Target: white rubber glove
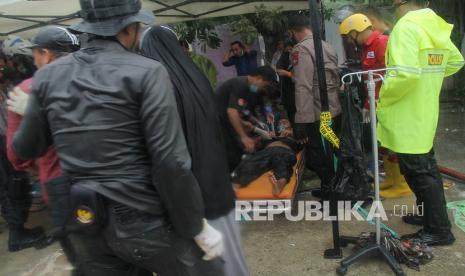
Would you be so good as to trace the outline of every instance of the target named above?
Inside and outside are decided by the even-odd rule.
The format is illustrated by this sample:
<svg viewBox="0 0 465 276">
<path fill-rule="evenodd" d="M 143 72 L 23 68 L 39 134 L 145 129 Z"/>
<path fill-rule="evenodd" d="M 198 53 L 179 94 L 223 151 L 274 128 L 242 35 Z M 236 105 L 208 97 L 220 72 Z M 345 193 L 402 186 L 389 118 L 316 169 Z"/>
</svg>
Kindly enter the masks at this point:
<svg viewBox="0 0 465 276">
<path fill-rule="evenodd" d="M 205 253 L 202 260 L 209 261 L 213 259 L 222 255 L 224 250 L 223 238 L 221 233 L 207 223 L 207 222 L 204 218 L 203 225 L 203 229 L 198 235 L 193 238 L 197 244 Z"/>
<path fill-rule="evenodd" d="M 8 110 L 9 110 L 22 116 L 23 116 L 26 110 L 27 104 L 29 97 L 30 96 L 18 87 L 15 87 L 14 90 L 9 92 L 9 98 L 7 101 Z"/>
</svg>

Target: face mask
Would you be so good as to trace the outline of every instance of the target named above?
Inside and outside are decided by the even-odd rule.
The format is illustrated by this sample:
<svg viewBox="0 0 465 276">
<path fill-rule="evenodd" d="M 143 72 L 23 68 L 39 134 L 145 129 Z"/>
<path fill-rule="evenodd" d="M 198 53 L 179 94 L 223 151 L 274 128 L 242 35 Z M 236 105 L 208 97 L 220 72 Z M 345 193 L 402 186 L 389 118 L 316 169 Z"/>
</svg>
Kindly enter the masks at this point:
<svg viewBox="0 0 465 276">
<path fill-rule="evenodd" d="M 249 84 L 249 89 L 251 93 L 255 93 L 254 94 L 258 92 L 258 88 L 255 84 L 251 84 L 250 86 Z"/>
</svg>

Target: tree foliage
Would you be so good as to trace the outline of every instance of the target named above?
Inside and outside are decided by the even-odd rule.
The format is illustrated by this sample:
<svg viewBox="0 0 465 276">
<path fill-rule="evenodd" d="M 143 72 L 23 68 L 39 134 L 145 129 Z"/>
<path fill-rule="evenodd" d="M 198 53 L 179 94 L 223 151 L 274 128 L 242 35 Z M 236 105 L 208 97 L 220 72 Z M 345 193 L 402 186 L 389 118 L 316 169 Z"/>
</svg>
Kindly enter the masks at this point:
<svg viewBox="0 0 465 276">
<path fill-rule="evenodd" d="M 214 30 L 216 24 L 216 20 L 206 19 L 202 20 L 190 21 L 179 23 L 174 26 L 175 31 L 179 37 L 180 40 L 184 40 L 191 44 L 192 42 L 196 41 L 200 43 L 202 51 L 205 53 L 207 46 L 212 49 L 216 49 L 220 47 L 222 42 L 218 35 Z"/>
<path fill-rule="evenodd" d="M 276 48 L 276 42 L 283 39 L 288 28 L 288 19 L 291 14 L 294 14 L 298 12 L 285 12 L 282 7 L 271 9 L 262 4 L 262 5 L 255 7 L 255 12 L 250 14 L 241 15 L 236 17 L 229 22 L 233 34 L 237 36 L 246 44 L 250 45 L 254 43 L 260 33 L 263 37 L 265 42 L 266 56 L 267 60 L 270 60 Z"/>
</svg>

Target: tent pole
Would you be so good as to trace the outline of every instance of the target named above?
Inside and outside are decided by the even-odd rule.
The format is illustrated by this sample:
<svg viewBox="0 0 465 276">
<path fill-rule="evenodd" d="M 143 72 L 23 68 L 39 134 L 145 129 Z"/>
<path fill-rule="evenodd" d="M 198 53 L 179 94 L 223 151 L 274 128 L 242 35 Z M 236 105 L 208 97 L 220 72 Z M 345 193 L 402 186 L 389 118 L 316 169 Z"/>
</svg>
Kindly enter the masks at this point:
<svg viewBox="0 0 465 276">
<path fill-rule="evenodd" d="M 318 81 L 320 90 L 321 112 L 325 112 L 329 111 L 329 106 L 327 88 L 324 59 L 321 35 L 322 34 L 321 25 L 319 4 L 321 4 L 321 0 L 309 0 L 309 14 L 312 27 L 316 61 L 316 71 L 318 75 Z M 337 214 L 338 213 L 337 206 L 337 201 L 332 190 L 330 193 L 330 215 L 337 218 L 332 221 L 333 243 L 333 248 L 327 249 L 324 253 L 325 258 L 333 259 L 342 257 L 342 251 L 340 247 L 339 224 Z M 327 163 L 333 164 L 333 149 L 331 144 L 326 141 L 326 139 L 322 139 L 326 149 L 330 149 L 326 153 Z"/>
<path fill-rule="evenodd" d="M 375 84 L 372 71 L 368 71 L 368 81 L 367 85 L 369 97 L 370 111 L 370 120 L 372 136 L 373 161 L 374 169 L 375 199 L 374 203 L 376 207 L 376 215 L 377 215 L 375 219 L 376 223 L 376 244 L 380 246 L 380 237 L 381 229 L 380 225 L 381 223 L 379 213 L 379 205 L 380 201 L 379 188 L 379 175 L 378 152 L 378 148 L 376 128 L 377 128 L 376 123 L 376 109 L 375 88 Z"/>
</svg>

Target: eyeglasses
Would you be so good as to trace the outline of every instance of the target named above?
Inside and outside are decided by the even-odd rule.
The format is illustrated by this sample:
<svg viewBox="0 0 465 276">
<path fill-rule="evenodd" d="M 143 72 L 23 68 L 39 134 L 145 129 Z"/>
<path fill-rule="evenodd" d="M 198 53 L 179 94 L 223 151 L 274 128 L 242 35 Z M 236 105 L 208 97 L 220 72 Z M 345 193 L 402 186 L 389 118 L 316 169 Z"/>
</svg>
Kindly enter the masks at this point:
<svg viewBox="0 0 465 276">
<path fill-rule="evenodd" d="M 393 2 L 392 7 L 396 9 L 403 5 L 407 3 L 407 1 L 400 1 L 402 2 L 394 3 Z"/>
</svg>

